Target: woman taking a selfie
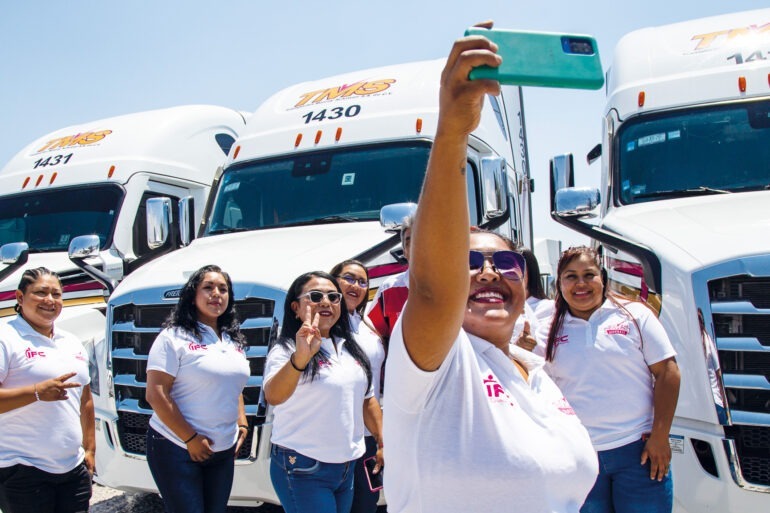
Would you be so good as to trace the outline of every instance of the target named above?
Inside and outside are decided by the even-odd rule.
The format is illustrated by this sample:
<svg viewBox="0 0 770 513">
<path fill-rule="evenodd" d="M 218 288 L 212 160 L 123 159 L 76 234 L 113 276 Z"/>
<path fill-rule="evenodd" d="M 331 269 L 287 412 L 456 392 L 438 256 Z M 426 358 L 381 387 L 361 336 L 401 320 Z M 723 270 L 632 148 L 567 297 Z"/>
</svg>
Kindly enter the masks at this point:
<svg viewBox="0 0 770 513">
<path fill-rule="evenodd" d="M 387 362 L 384 401 L 384 421 L 388 466 L 384 490 L 390 512 L 445 512 L 476 511 L 577 512 L 597 474 L 597 461 L 587 433 L 553 382 L 543 371 L 541 358 L 510 343 L 516 319 L 522 311 L 526 296 L 523 284 L 524 260 L 509 240 L 495 233 L 480 231 L 470 233 L 466 178 L 468 135 L 476 128 L 486 94 L 499 94 L 499 83 L 487 80 L 469 81 L 470 70 L 479 65 L 498 66 L 497 47 L 485 38 L 476 36 L 456 41 L 441 77 L 439 120 L 412 232 L 409 298 L 391 337 Z"/>
<path fill-rule="evenodd" d="M 88 511 L 95 460 L 95 418 L 89 378 L 88 357 L 80 341 L 74 336 L 54 326 L 62 308 L 62 286 L 58 275 L 45 268 L 41 267 L 24 271 L 16 293 L 16 317 L 6 325 L 0 326 L 0 507 L 4 513 L 37 513 L 84 512 Z"/>
<path fill-rule="evenodd" d="M 217 266 L 207 265 L 193 273 L 183 288 L 177 305 L 153 344 L 148 357 L 147 400 L 154 409 L 147 435 L 147 461 L 168 513 L 225 513 L 233 481 L 235 457 L 248 432 L 242 392 L 251 371 L 243 349 L 244 339 L 235 316 L 230 276 Z"/>
<path fill-rule="evenodd" d="M 346 260 L 336 265 L 329 273 L 336 277 L 346 303 L 351 329 L 356 341 L 368 357 L 372 371 L 372 386 L 376 400 L 380 402 L 382 368 L 385 358 L 385 348 L 381 339 L 368 319 L 364 315 L 369 295 L 369 280 L 367 268 L 358 260 Z M 354 483 L 354 495 L 351 513 L 372 513 L 376 511 L 380 492 L 372 489 L 371 477 L 367 477 L 365 466 L 367 460 L 376 459 L 379 448 L 376 438 L 366 429 L 365 435 L 366 452 L 356 461 Z M 372 472 L 379 473 L 379 467 L 375 465 Z"/>
<path fill-rule="evenodd" d="M 333 275 L 317 270 L 299 276 L 288 289 L 284 305 L 284 314 L 280 337 L 269 351 L 265 371 L 264 391 L 267 402 L 275 407 L 272 433 L 271 480 L 286 513 L 302 513 L 310 511 L 349 513 L 353 498 L 353 479 L 356 460 L 365 453 L 364 426 L 380 441 L 381 410 L 372 390 L 372 374 L 369 361 L 351 331 L 343 295 Z"/>
</svg>

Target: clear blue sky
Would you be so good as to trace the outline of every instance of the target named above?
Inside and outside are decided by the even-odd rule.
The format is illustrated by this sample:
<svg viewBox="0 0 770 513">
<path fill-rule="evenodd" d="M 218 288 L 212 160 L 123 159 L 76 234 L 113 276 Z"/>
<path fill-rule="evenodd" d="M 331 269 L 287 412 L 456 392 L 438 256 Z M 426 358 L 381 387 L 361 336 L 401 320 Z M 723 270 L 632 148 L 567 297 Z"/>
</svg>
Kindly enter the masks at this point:
<svg viewBox="0 0 770 513">
<path fill-rule="evenodd" d="M 763 7 L 758 0 L 648 0 L 641 2 L 610 0 L 557 1 L 439 0 L 395 0 L 378 2 L 314 1 L 184 0 L 84 1 L 59 2 L 28 0 L 3 2 L 0 15 L 0 167 L 25 145 L 46 133 L 65 126 L 126 113 L 185 104 L 215 104 L 253 112 L 271 93 L 294 83 L 357 69 L 446 56 L 453 41 L 472 23 L 490 18 L 501 28 L 587 33 L 597 37 L 604 67 L 610 65 L 614 46 L 622 35 L 634 29 L 699 17 Z M 535 235 L 575 242 L 582 239 L 551 221 L 547 210 L 548 160 L 554 154 L 572 152 L 576 155 L 577 185 L 599 184 L 599 165 L 587 167 L 583 156 L 599 141 L 604 91 L 589 92 L 526 88 L 524 94 L 532 177 L 536 178 L 535 209 Z"/>
</svg>

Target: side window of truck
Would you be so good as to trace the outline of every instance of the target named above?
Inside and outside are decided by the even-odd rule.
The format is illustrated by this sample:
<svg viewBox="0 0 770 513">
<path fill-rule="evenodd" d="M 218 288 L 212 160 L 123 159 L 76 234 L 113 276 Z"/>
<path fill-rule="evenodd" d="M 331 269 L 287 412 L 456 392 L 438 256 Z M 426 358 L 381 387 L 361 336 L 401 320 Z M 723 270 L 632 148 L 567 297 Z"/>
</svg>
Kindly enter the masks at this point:
<svg viewBox="0 0 770 513">
<path fill-rule="evenodd" d="M 146 208 L 147 200 L 151 198 L 162 197 L 169 197 L 172 201 L 172 210 L 175 216 L 178 209 L 178 198 L 169 195 L 152 192 L 145 192 L 141 199 L 133 225 L 133 249 L 137 258 L 141 258 L 153 252 L 168 250 L 168 246 L 173 243 L 170 238 L 162 247 L 151 250 L 147 244 L 147 221 Z"/>
<path fill-rule="evenodd" d="M 478 204 L 480 196 L 480 192 L 478 174 L 476 167 L 470 160 L 466 164 L 466 176 L 469 204 L 470 226 L 477 226 L 479 223 L 479 208 Z"/>
</svg>

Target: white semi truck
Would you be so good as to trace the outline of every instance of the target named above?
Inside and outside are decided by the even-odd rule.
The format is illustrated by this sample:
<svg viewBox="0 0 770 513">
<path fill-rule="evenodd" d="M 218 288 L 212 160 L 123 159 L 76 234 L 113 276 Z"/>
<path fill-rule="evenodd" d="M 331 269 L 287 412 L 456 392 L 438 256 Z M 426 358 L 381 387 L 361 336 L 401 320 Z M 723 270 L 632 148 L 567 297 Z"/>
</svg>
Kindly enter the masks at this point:
<svg viewBox="0 0 770 513">
<path fill-rule="evenodd" d="M 99 482 L 123 490 L 156 491 L 145 457 L 145 434 L 151 410 L 145 399 L 147 354 L 189 274 L 204 264 L 215 263 L 230 273 L 234 284 L 233 296 L 247 340 L 252 375 L 244 392 L 250 433 L 238 456 L 230 504 L 247 505 L 278 501 L 269 480 L 269 412 L 260 407 L 262 374 L 269 343 L 281 324 L 285 291 L 296 276 L 309 270 L 326 270 L 351 256 L 367 263 L 374 282 L 404 269 L 398 235 L 383 229 L 396 226 L 418 198 L 437 121 L 439 76 L 445 62 L 441 60 L 370 69 L 292 86 L 269 98 L 250 119 L 245 132 L 234 144 L 223 171 L 212 191 L 198 237 L 187 247 L 153 261 L 126 278 L 108 302 L 108 356 L 99 362 L 101 390 L 95 400 L 97 424 L 97 470 Z M 469 139 L 467 173 L 472 223 L 496 230 L 532 247 L 530 188 L 521 89 L 508 86 L 500 97 L 486 100 L 481 124 Z"/>
<path fill-rule="evenodd" d="M 660 318 L 675 346 L 683 381 L 671 436 L 676 512 L 764 513 L 770 511 L 770 189 L 770 8 L 645 29 L 625 35 L 618 43 L 608 75 L 602 144 L 589 154 L 589 160 L 602 157 L 602 189 L 566 188 L 556 191 L 554 219 L 594 239 L 602 249 L 612 288 L 621 293 L 640 298 L 659 311 Z M 562 156 L 553 160 L 554 186 L 569 184 L 569 159 Z M 586 221 L 596 214 L 599 221 Z"/>
<path fill-rule="evenodd" d="M 0 323 L 14 316 L 15 290 L 25 269 L 44 266 L 58 273 L 62 278 L 64 309 L 56 324 L 78 336 L 94 358 L 100 340 L 104 340 L 106 297 L 124 276 L 153 259 L 185 244 L 179 225 L 199 223 L 211 183 L 218 167 L 223 163 L 232 143 L 246 124 L 242 113 L 222 107 L 197 105 L 177 107 L 115 117 L 63 128 L 35 140 L 13 157 L 0 172 Z M 170 215 L 169 233 L 153 233 L 151 245 L 147 241 L 147 218 L 156 215 Z"/>
</svg>

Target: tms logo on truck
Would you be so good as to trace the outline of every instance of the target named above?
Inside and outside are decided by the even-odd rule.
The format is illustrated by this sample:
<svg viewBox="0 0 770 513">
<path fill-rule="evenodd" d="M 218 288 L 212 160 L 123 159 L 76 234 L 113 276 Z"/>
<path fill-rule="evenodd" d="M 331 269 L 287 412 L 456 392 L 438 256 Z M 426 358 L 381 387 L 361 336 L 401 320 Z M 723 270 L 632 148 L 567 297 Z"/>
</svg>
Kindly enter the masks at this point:
<svg viewBox="0 0 770 513">
<path fill-rule="evenodd" d="M 51 140 L 47 142 L 35 152 L 37 153 L 76 146 L 84 146 L 93 144 L 100 141 L 113 132 L 110 130 L 103 130 L 101 131 L 91 131 L 83 133 L 80 133 Z"/>
<path fill-rule="evenodd" d="M 760 26 L 754 24 L 743 27 L 717 31 L 693 36 L 691 39 L 698 42 L 693 52 L 699 52 L 711 50 L 715 50 L 724 46 L 727 42 L 735 44 L 735 38 L 742 38 L 748 36 L 754 36 L 759 40 L 766 39 L 770 39 L 770 22 Z"/>
<path fill-rule="evenodd" d="M 316 104 L 341 98 L 348 98 L 354 95 L 361 96 L 365 96 L 374 95 L 385 91 L 397 81 L 394 79 L 383 79 L 372 81 L 360 81 L 350 85 L 345 84 L 340 86 L 317 90 L 300 95 L 300 101 L 293 107 L 296 108 L 311 104 Z"/>
</svg>

